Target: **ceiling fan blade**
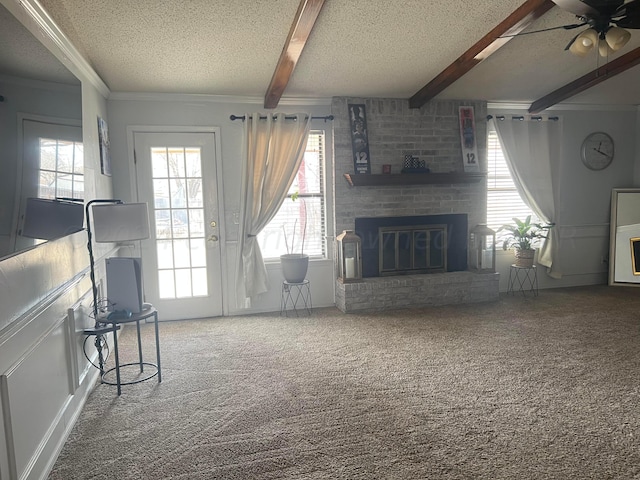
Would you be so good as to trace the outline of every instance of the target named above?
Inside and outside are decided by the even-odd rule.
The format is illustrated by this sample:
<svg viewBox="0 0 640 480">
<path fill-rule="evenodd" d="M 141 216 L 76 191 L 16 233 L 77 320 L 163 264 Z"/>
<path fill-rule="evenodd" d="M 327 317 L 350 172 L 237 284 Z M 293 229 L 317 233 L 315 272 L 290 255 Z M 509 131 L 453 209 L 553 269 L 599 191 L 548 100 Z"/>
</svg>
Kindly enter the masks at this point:
<svg viewBox="0 0 640 480">
<path fill-rule="evenodd" d="M 640 0 L 629 0 L 628 2 L 620 5 L 612 15 L 615 18 L 624 16 L 628 15 L 632 15 L 640 10 Z"/>
<path fill-rule="evenodd" d="M 614 17 L 621 17 L 611 21 L 617 25 L 617 26 L 630 29 L 640 29 L 640 0 L 632 0 L 619 8 Z"/>
<path fill-rule="evenodd" d="M 601 17 L 610 17 L 614 15 L 624 4 L 625 0 L 580 0 L 585 3 L 597 11 L 597 15 Z"/>
<path fill-rule="evenodd" d="M 578 16 L 590 19 L 608 19 L 618 14 L 624 7 L 624 0 L 551 0 L 561 8 Z M 634 3 L 636 0 L 632 0 Z"/>
<path fill-rule="evenodd" d="M 623 17 L 617 20 L 613 20 L 611 21 L 619 27 L 630 29 L 640 29 L 640 13 L 632 16 L 631 15 Z"/>
<path fill-rule="evenodd" d="M 568 51 L 573 44 L 576 40 L 580 33 L 579 33 L 575 35 L 566 46 L 564 49 L 566 51 Z"/>
<path fill-rule="evenodd" d="M 583 23 L 571 24 L 562 26 L 563 29 L 568 30 L 574 29 L 577 28 L 584 26 L 588 24 L 588 22 L 581 22 Z"/>
<path fill-rule="evenodd" d="M 595 8 L 588 4 L 580 0 L 553 0 L 554 3 L 562 9 L 569 12 L 579 16 L 590 17 L 599 15 L 599 12 Z"/>
</svg>

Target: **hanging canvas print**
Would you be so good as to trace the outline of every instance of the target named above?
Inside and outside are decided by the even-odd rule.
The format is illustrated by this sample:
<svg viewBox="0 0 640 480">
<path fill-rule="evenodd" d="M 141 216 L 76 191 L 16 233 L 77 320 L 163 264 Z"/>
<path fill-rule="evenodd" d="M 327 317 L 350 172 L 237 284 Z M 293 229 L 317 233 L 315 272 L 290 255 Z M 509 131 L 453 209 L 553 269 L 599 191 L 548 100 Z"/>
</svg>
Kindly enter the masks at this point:
<svg viewBox="0 0 640 480">
<path fill-rule="evenodd" d="M 354 170 L 356 174 L 364 173 L 366 174 L 371 173 L 366 119 L 365 108 L 365 104 L 349 104 L 348 109 L 350 121 L 354 166 Z"/>
<path fill-rule="evenodd" d="M 98 117 L 98 132 L 100 155 L 101 167 L 101 171 L 103 175 L 111 176 L 110 148 L 109 141 L 108 130 L 106 121 L 100 117 Z"/>
<path fill-rule="evenodd" d="M 472 106 L 461 106 L 459 109 L 459 115 L 460 131 L 462 151 L 464 171 L 467 172 L 479 172 L 479 167 L 475 129 L 474 110 Z"/>
</svg>

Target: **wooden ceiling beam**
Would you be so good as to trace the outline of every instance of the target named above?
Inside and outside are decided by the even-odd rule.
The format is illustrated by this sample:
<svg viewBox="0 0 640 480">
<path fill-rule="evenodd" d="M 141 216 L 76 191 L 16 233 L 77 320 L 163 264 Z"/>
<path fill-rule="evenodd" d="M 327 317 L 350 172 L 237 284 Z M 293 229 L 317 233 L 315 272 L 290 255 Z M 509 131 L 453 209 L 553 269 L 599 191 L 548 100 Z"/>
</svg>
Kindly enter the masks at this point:
<svg viewBox="0 0 640 480">
<path fill-rule="evenodd" d="M 499 24 L 420 90 L 409 99 L 409 108 L 419 108 L 437 95 L 469 71 L 476 65 L 487 58 L 513 38 L 512 36 L 518 34 L 555 5 L 552 0 L 527 0 L 517 9 Z"/>
<path fill-rule="evenodd" d="M 325 0 L 301 0 L 283 49 L 265 96 L 264 108 L 276 108 L 285 89 L 313 28 L 320 12 L 323 6 Z"/>
<path fill-rule="evenodd" d="M 556 90 L 532 103 L 528 110 L 531 113 L 536 114 L 547 108 L 571 97 L 637 65 L 640 63 L 640 47 L 639 47 L 617 58 Z"/>
</svg>

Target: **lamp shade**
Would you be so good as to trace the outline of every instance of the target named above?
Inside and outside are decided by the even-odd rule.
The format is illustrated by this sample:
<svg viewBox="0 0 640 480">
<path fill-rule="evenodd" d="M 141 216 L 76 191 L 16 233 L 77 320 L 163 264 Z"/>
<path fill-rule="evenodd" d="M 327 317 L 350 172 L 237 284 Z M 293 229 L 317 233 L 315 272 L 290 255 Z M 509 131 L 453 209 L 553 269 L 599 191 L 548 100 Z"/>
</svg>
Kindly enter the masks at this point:
<svg viewBox="0 0 640 480">
<path fill-rule="evenodd" d="M 22 231 L 21 235 L 25 237 L 38 239 L 49 240 L 57 238 L 82 230 L 84 218 L 83 204 L 66 201 L 37 198 L 27 198 Z"/>
<path fill-rule="evenodd" d="M 629 40 L 631 36 L 630 32 L 622 28 L 618 27 L 611 27 L 607 32 L 605 36 L 606 42 L 612 51 L 616 51 L 625 46 Z"/>
<path fill-rule="evenodd" d="M 575 40 L 570 46 L 569 51 L 574 54 L 581 57 L 586 55 L 597 45 L 598 41 L 598 34 L 595 29 L 589 28 L 578 35 Z"/>
<path fill-rule="evenodd" d="M 101 204 L 92 206 L 94 239 L 98 243 L 104 243 L 140 240 L 149 238 L 149 221 L 147 203 L 131 203 L 127 204 L 122 203 L 118 204 Z"/>
</svg>

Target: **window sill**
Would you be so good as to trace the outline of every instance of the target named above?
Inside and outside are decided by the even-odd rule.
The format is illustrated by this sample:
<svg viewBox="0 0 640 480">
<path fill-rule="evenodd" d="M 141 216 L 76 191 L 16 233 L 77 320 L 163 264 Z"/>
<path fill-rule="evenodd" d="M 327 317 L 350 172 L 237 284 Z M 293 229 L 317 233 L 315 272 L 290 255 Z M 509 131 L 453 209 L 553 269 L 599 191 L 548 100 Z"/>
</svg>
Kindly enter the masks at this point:
<svg viewBox="0 0 640 480">
<path fill-rule="evenodd" d="M 327 262 L 328 263 L 333 263 L 330 259 L 322 257 L 310 257 L 309 259 L 309 263 L 312 264 L 319 264 Z M 280 266 L 281 263 L 279 258 L 265 258 L 264 261 L 265 265 L 269 266 L 271 265 L 275 265 Z"/>
</svg>

